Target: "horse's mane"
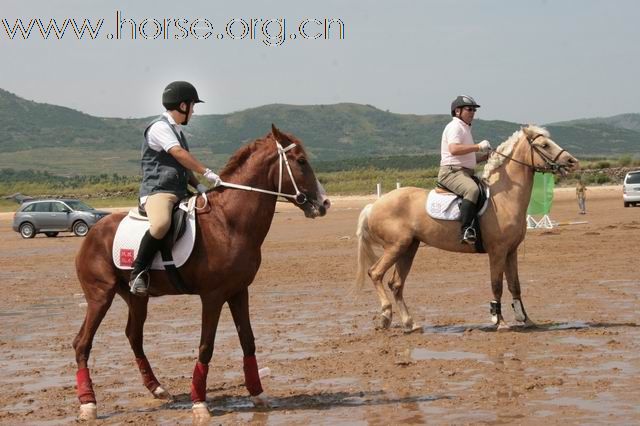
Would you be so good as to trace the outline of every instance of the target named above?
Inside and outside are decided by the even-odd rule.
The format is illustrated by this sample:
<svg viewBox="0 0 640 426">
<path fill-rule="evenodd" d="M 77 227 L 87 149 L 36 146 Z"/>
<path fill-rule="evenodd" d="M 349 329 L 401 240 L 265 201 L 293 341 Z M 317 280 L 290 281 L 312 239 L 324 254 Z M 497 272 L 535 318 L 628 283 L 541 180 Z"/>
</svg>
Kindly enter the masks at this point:
<svg viewBox="0 0 640 426">
<path fill-rule="evenodd" d="M 234 173 L 239 167 L 245 163 L 248 157 L 263 145 L 266 141 L 269 135 L 268 134 L 265 138 L 259 139 L 253 141 L 243 146 L 236 151 L 229 159 L 227 163 L 219 174 L 227 176 Z"/>
<path fill-rule="evenodd" d="M 238 149 L 229 159 L 227 163 L 219 174 L 227 176 L 236 172 L 247 160 L 252 154 L 266 146 L 267 143 L 273 143 L 273 137 L 271 132 L 264 137 L 253 141 L 252 141 Z M 290 135 L 282 133 L 282 135 L 291 143 L 296 143 L 304 152 L 304 148 L 301 142 Z M 272 147 L 274 153 L 276 153 L 275 144 Z"/>
<path fill-rule="evenodd" d="M 488 160 L 485 166 L 482 178 L 486 180 L 497 169 L 503 164 L 506 159 L 506 156 L 510 156 L 516 143 L 521 137 L 523 134 L 524 130 L 520 129 L 515 132 L 504 142 L 497 147 L 496 151 L 504 155 L 491 155 Z M 533 125 L 527 125 L 528 132 L 538 135 L 539 134 L 548 138 L 550 133 L 545 129 L 541 127 Z"/>
</svg>

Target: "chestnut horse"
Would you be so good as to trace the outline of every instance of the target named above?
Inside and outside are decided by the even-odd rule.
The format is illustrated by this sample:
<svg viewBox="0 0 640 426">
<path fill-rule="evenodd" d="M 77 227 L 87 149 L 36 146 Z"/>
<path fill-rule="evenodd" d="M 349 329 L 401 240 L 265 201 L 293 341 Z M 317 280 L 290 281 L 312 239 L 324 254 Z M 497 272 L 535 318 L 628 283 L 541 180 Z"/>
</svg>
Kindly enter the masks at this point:
<svg viewBox="0 0 640 426">
<path fill-rule="evenodd" d="M 271 133 L 241 148 L 232 156 L 220 175 L 224 183 L 206 195 L 210 208 L 198 212 L 195 245 L 189 259 L 180 270 L 183 279 L 200 298 L 202 305 L 202 322 L 198 358 L 193 374 L 191 389 L 194 416 L 205 417 L 210 416 L 206 401 L 206 383 L 208 368 L 214 348 L 214 340 L 223 303 L 228 303 L 239 337 L 244 357 L 245 383 L 255 405 L 266 404 L 267 400 L 261 386 L 255 354 L 255 344 L 250 322 L 248 287 L 252 283 L 261 263 L 261 246 L 270 228 L 275 211 L 277 194 L 283 195 L 296 204 L 310 218 L 324 216 L 330 204 L 307 159 L 307 155 L 301 142 L 292 135 L 283 133 L 273 126 Z M 81 404 L 80 419 L 96 418 L 96 400 L 87 364 L 95 333 L 117 294 L 125 300 L 129 309 L 126 333 L 145 385 L 156 398 L 171 398 L 155 376 L 143 350 L 143 328 L 147 313 L 148 297 L 133 296 L 128 289 L 129 271 L 117 270 L 112 259 L 112 248 L 115 231 L 125 214 L 112 214 L 95 225 L 85 239 L 76 258 L 76 271 L 88 305 L 84 321 L 73 343 L 78 367 L 77 378 L 77 393 Z M 172 285 L 163 271 L 150 271 L 150 296 L 176 295 L 177 291 Z M 224 186 L 247 189 L 255 192 L 224 188 Z"/>
<path fill-rule="evenodd" d="M 493 152 L 484 172 L 484 178 L 490 188 L 490 204 L 480 219 L 480 228 L 484 247 L 489 256 L 491 284 L 494 299 L 491 303 L 492 322 L 498 328 L 508 328 L 502 316 L 500 303 L 503 289 L 503 275 L 506 275 L 509 290 L 512 294 L 516 320 L 527 326 L 534 325 L 526 313 L 522 303 L 517 264 L 517 250 L 526 233 L 526 213 L 533 185 L 534 171 L 562 173 L 577 167 L 578 161 L 551 140 L 547 130 L 534 126 L 527 126 L 516 132 Z M 433 247 L 454 252 L 475 253 L 477 248 L 460 242 L 460 222 L 434 219 L 426 214 L 425 207 L 427 192 L 419 188 L 407 187 L 390 192 L 372 204 L 367 205 L 361 212 L 357 229 L 358 243 L 358 259 L 356 288 L 362 288 L 367 273 L 373 282 L 381 304 L 381 328 L 387 328 L 391 325 L 392 307 L 383 287 L 383 277 L 391 267 L 395 266 L 388 284 L 400 312 L 402 322 L 406 333 L 420 328 L 413 323 L 403 297 L 403 287 L 420 242 Z M 379 258 L 373 250 L 373 246 L 383 246 L 384 252 Z"/>
</svg>

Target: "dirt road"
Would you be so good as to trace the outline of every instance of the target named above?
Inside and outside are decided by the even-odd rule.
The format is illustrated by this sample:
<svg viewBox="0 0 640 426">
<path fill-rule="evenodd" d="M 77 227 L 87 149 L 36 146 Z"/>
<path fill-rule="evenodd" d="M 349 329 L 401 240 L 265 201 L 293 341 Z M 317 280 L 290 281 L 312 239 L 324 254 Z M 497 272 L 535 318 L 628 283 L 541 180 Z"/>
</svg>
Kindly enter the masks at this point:
<svg viewBox="0 0 640 426">
<path fill-rule="evenodd" d="M 640 341 L 638 252 L 640 244 L 640 208 L 624 208 L 619 188 L 589 188 L 586 215 L 579 215 L 573 190 L 558 190 L 550 218 L 564 224 L 552 230 L 530 231 L 519 252 L 524 305 L 539 327 L 528 331 L 488 332 L 490 292 L 487 255 L 459 255 L 421 247 L 408 280 L 405 296 L 415 320 L 422 325 L 422 332 L 406 335 L 397 327 L 384 331 L 374 330 L 379 304 L 371 286 L 361 293 L 349 294 L 355 270 L 355 226 L 360 209 L 370 200 L 351 198 L 335 200 L 328 217 L 311 221 L 293 207 L 280 205 L 263 251 L 263 265 L 250 291 L 258 364 L 272 371 L 262 384 L 272 399 L 272 409 L 254 410 L 243 385 L 242 354 L 228 309 L 223 310 L 208 382 L 208 395 L 214 414 L 211 424 L 368 424 L 435 424 L 466 423 L 515 424 L 640 424 Z M 0 216 L 0 275 L 3 293 L 0 299 L 0 424 L 73 424 L 78 407 L 75 391 L 75 362 L 71 343 L 83 320 L 85 309 L 72 262 L 82 239 L 70 236 L 24 240 L 10 229 L 11 214 Z M 161 383 L 177 397 L 172 404 L 154 400 L 143 386 L 124 332 L 127 308 L 117 298 L 97 334 L 89 364 L 99 403 L 99 424 L 190 424 L 189 386 L 199 339 L 200 307 L 197 297 L 184 296 L 152 300 L 146 328 L 146 352 Z M 506 286 L 502 305 L 508 322 L 514 321 Z M 567 225 L 578 220 L 589 223 Z"/>
</svg>

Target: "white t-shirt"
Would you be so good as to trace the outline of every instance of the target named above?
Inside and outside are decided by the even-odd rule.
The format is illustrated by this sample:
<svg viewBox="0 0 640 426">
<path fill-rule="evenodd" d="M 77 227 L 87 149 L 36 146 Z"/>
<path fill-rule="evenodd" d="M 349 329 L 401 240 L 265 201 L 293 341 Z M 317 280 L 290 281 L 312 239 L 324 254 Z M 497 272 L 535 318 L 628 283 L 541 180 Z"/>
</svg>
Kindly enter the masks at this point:
<svg viewBox="0 0 640 426">
<path fill-rule="evenodd" d="M 474 169 L 476 165 L 476 157 L 475 152 L 455 156 L 450 153 L 449 146 L 451 144 L 474 145 L 474 141 L 471 132 L 471 127 L 463 121 L 457 117 L 453 117 L 452 121 L 446 126 L 442 134 L 441 149 L 441 166 L 458 166 L 470 169 Z"/>
<path fill-rule="evenodd" d="M 180 143 L 170 126 L 165 121 L 158 121 L 150 127 L 147 133 L 147 141 L 150 148 L 159 152 L 163 150 L 167 153 L 173 146 L 180 146 Z M 181 126 L 177 124 L 171 115 L 167 111 L 161 115 L 165 116 L 179 135 L 181 131 Z"/>
</svg>

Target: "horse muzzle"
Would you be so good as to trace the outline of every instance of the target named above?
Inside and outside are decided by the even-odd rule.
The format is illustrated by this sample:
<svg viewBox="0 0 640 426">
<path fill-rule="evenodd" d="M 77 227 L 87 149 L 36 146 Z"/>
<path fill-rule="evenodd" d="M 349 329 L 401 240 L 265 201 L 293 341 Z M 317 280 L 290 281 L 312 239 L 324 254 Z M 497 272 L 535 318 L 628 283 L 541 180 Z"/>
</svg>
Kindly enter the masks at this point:
<svg viewBox="0 0 640 426">
<path fill-rule="evenodd" d="M 325 216 L 327 212 L 331 205 L 331 203 L 329 199 L 325 197 L 321 200 L 313 200 L 315 201 L 308 200 L 308 201 L 303 208 L 306 218 L 313 218 Z"/>
</svg>

